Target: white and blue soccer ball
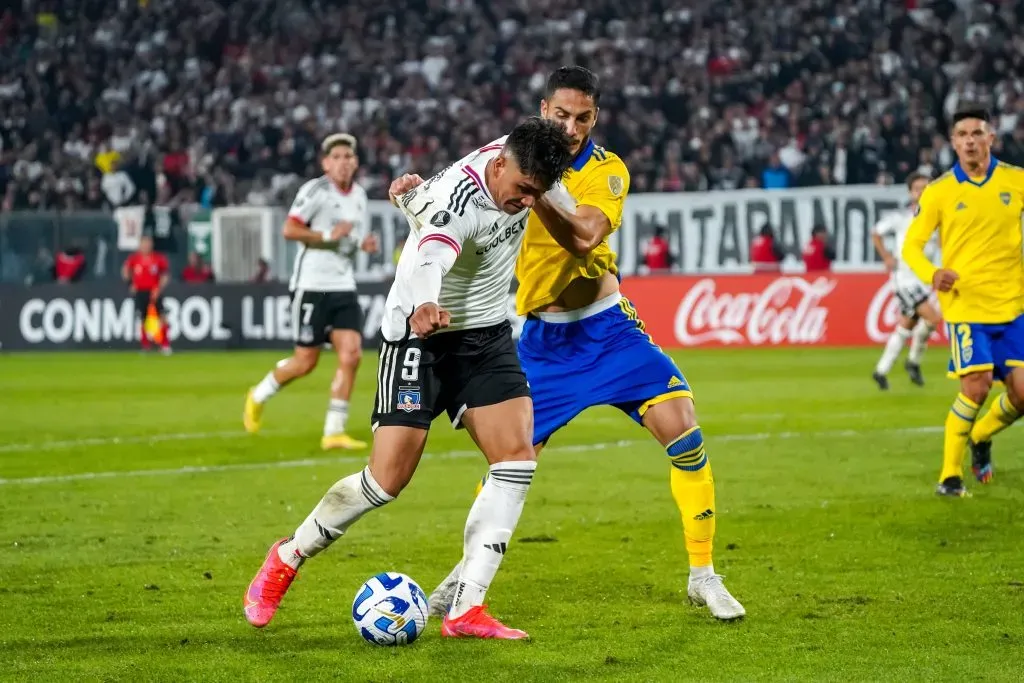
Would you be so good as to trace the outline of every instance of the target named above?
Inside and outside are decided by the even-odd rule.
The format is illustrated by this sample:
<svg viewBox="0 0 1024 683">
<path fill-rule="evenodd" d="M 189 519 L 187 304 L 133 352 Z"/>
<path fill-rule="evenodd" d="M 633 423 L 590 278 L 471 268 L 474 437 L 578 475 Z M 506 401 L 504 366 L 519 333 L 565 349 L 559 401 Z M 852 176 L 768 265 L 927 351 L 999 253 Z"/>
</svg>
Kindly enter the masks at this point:
<svg viewBox="0 0 1024 683">
<path fill-rule="evenodd" d="M 395 572 L 383 572 L 367 580 L 359 590 L 353 603 L 352 616 L 356 629 L 364 639 L 373 644 L 384 646 L 395 646 L 412 644 L 423 631 L 428 619 L 428 599 L 420 587 L 407 575 Z"/>
</svg>

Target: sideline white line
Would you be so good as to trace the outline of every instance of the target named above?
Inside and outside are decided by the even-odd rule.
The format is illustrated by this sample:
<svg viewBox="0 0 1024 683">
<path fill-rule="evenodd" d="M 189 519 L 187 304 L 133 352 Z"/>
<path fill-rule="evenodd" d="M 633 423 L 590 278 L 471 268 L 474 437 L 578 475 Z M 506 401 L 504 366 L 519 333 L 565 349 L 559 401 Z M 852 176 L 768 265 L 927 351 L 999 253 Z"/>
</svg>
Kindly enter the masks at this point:
<svg viewBox="0 0 1024 683">
<path fill-rule="evenodd" d="M 140 477 L 163 477 L 184 475 L 298 468 L 365 461 L 365 454 L 323 458 L 308 458 L 284 461 L 201 466 L 186 466 L 178 468 L 78 473 L 64 475 L 0 479 L 0 486 L 11 485 L 32 485 Z M 874 434 L 920 434 L 941 432 L 944 428 L 939 425 L 871 430 L 845 430 L 711 435 L 709 443 L 755 441 L 777 439 L 818 438 L 842 438 L 868 436 Z M 637 440 L 624 440 L 586 444 L 576 444 L 546 447 L 544 452 L 584 452 L 645 444 L 654 446 L 649 438 Z M 437 453 L 425 453 L 423 459 L 458 459 L 481 456 L 477 450 L 457 450 Z M 223 439 L 239 435 L 234 432 L 216 432 L 207 434 L 191 434 L 163 435 L 163 440 L 212 438 L 220 435 Z M 140 437 L 132 443 L 144 443 L 149 442 Z M 130 443 L 124 439 L 119 443 Z"/>
<path fill-rule="evenodd" d="M 249 435 L 240 430 L 207 432 L 191 432 L 105 437 L 89 437 L 80 439 L 0 444 L 0 453 L 41 452 L 95 446 L 107 446 L 153 444 L 167 442 L 212 439 L 228 439 L 249 438 Z M 729 417 L 735 421 L 767 421 L 792 417 L 792 414 L 777 412 L 769 413 L 750 413 Z M 857 418 L 865 418 L 871 415 L 867 412 L 829 413 L 829 419 Z M 591 420 L 599 423 L 608 422 L 621 423 L 622 419 L 620 415 L 604 417 L 593 416 Z M 747 435 L 733 435 L 740 438 L 733 440 L 744 440 Z M 281 436 L 284 432 L 267 432 Z"/>
<path fill-rule="evenodd" d="M 101 437 L 51 441 L 35 443 L 19 443 L 0 445 L 0 453 L 6 453 L 59 450 L 91 446 L 102 446 L 128 444 L 151 444 L 163 442 L 209 439 L 227 439 L 240 438 L 248 435 L 238 430 L 231 431 L 184 433 L 177 433 L 116 437 Z"/>
</svg>

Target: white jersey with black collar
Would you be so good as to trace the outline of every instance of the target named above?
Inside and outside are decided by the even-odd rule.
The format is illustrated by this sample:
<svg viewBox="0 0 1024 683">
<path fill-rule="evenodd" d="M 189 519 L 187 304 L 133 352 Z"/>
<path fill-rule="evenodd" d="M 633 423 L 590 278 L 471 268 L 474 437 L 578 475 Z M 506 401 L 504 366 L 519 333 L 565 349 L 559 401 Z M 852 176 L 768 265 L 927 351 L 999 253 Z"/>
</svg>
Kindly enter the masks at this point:
<svg viewBox="0 0 1024 683">
<path fill-rule="evenodd" d="M 417 281 L 415 270 L 419 252 L 425 245 L 432 249 L 441 245 L 455 252 L 454 262 L 442 277 L 438 305 L 452 316 L 448 331 L 479 328 L 500 324 L 508 315 L 508 296 L 529 210 L 509 216 L 496 205 L 485 183 L 487 163 L 499 155 L 505 141 L 502 137 L 468 155 L 396 200 L 410 226 L 410 233 L 397 266 L 395 279 L 386 302 L 382 330 L 385 340 L 396 341 L 406 338 L 409 333 L 407 322 L 415 308 Z"/>
<path fill-rule="evenodd" d="M 288 216 L 322 234 L 326 240 L 338 222 L 349 221 L 354 224 L 352 232 L 340 242 L 335 250 L 302 245 L 296 257 L 289 285 L 291 290 L 330 292 L 356 290 L 354 262 L 361 243 L 369 229 L 367 196 L 363 188 L 354 182 L 347 191 L 340 190 L 326 175 L 307 182 L 300 188 L 289 210 Z"/>
</svg>

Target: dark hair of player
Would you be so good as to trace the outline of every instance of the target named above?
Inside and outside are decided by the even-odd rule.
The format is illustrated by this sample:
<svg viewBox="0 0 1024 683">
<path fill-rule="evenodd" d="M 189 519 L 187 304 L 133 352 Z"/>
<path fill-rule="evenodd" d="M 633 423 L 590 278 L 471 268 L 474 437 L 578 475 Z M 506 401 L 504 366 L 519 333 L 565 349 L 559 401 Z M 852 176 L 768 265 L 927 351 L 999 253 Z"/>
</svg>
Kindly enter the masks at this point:
<svg viewBox="0 0 1024 683">
<path fill-rule="evenodd" d="M 547 190 L 565 175 L 573 160 L 571 139 L 559 123 L 534 116 L 525 120 L 514 128 L 508 136 L 505 143 L 505 149 L 515 160 L 523 174 L 538 181 Z"/>
<path fill-rule="evenodd" d="M 967 119 L 978 119 L 988 123 L 990 122 L 990 115 L 988 109 L 982 105 L 975 103 L 966 102 L 959 105 L 955 111 L 952 118 L 952 125 L 954 126 L 961 121 Z"/>
<path fill-rule="evenodd" d="M 321 144 L 321 151 L 324 156 L 329 155 L 334 148 L 338 146 L 344 146 L 350 148 L 354 154 L 356 150 L 356 140 L 354 136 L 346 133 L 335 133 L 325 138 Z"/>
<path fill-rule="evenodd" d="M 590 70 L 580 66 L 562 66 L 552 72 L 547 81 L 545 92 L 545 99 L 550 99 L 554 92 L 560 89 L 569 89 L 578 91 L 591 98 L 596 107 L 599 103 L 600 93 L 598 76 Z"/>
<path fill-rule="evenodd" d="M 930 181 L 930 177 L 922 172 L 915 171 L 910 173 L 906 180 L 906 184 L 908 188 L 912 188 L 915 182 L 922 179 Z"/>
</svg>

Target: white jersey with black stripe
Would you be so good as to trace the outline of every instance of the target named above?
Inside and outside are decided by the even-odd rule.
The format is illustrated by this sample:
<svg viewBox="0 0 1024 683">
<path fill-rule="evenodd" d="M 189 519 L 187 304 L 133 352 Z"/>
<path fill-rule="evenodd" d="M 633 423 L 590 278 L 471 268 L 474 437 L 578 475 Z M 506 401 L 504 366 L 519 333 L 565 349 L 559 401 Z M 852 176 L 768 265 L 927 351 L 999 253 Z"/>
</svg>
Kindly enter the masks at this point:
<svg viewBox="0 0 1024 683">
<path fill-rule="evenodd" d="M 325 175 L 307 182 L 299 189 L 288 213 L 289 218 L 296 220 L 327 237 L 339 221 L 351 221 L 355 227 L 347 237 L 341 239 L 337 247 L 330 249 L 302 246 L 295 259 L 290 285 L 291 291 L 356 291 L 354 261 L 361 243 L 369 228 L 367 195 L 360 185 L 353 183 L 348 191 L 342 191 Z"/>
<path fill-rule="evenodd" d="M 892 246 L 890 251 L 897 263 L 896 267 L 892 275 L 894 286 L 898 288 L 911 289 L 922 286 L 928 287 L 928 283 L 923 283 L 903 260 L 901 254 L 907 231 L 914 218 L 914 212 L 909 207 L 888 212 L 883 215 L 873 228 L 874 233 L 885 238 L 892 238 Z M 937 230 L 925 247 L 925 252 L 931 262 L 937 265 L 941 262 Z"/>
<path fill-rule="evenodd" d="M 480 328 L 502 323 L 508 316 L 508 295 L 529 211 L 524 210 L 514 215 L 507 214 L 496 205 L 486 185 L 485 179 L 487 163 L 498 156 L 505 141 L 503 137 L 475 151 L 431 178 L 417 188 L 396 199 L 410 226 L 410 233 L 397 266 L 395 280 L 387 298 L 382 326 L 383 338 L 392 341 L 404 340 L 409 333 L 407 322 L 413 311 L 414 291 L 418 283 L 413 273 L 420 245 L 433 241 L 450 246 L 457 254 L 454 264 L 443 277 L 438 304 L 451 315 L 450 331 Z"/>
</svg>

